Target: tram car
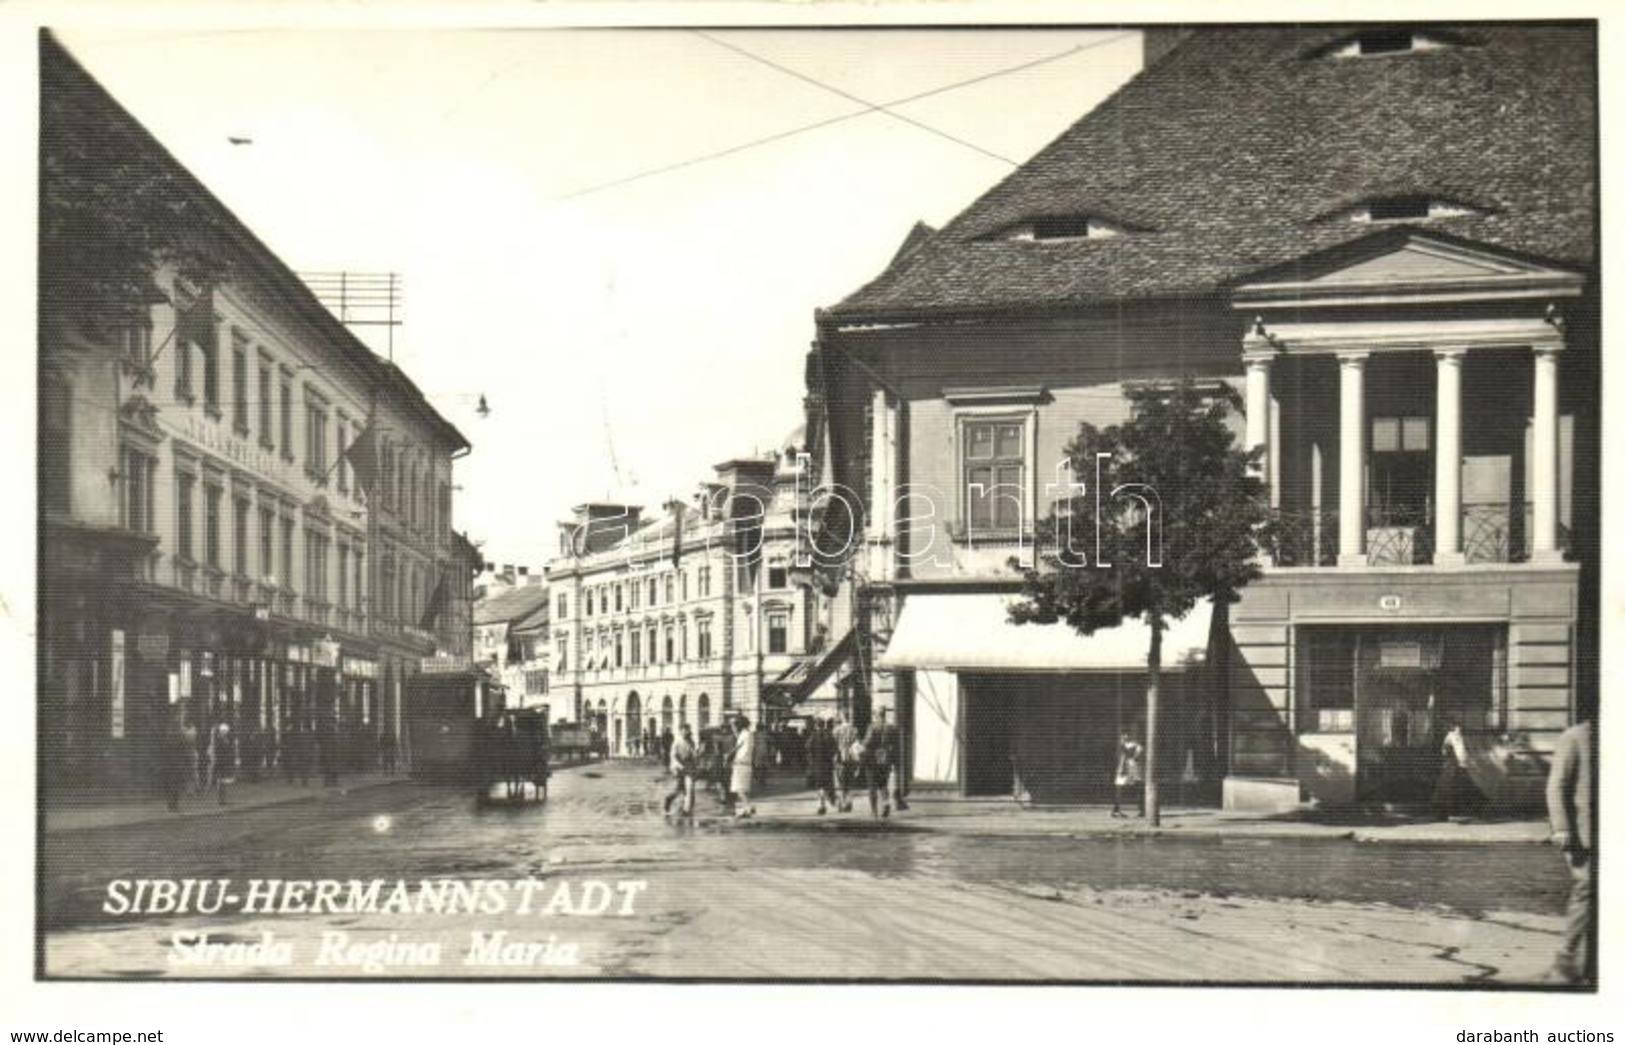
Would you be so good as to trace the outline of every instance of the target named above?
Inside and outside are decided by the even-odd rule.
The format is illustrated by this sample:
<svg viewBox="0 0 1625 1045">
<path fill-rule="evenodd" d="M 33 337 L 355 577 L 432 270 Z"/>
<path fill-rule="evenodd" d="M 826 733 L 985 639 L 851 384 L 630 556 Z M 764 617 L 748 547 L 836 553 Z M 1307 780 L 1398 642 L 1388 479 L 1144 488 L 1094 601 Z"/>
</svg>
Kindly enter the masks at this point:
<svg viewBox="0 0 1625 1045">
<path fill-rule="evenodd" d="M 487 735 L 506 710 L 504 688 L 478 665 L 446 658 L 426 658 L 419 672 L 407 680 L 405 723 L 414 778 L 440 783 L 476 784 L 487 779 L 484 755 Z"/>
</svg>

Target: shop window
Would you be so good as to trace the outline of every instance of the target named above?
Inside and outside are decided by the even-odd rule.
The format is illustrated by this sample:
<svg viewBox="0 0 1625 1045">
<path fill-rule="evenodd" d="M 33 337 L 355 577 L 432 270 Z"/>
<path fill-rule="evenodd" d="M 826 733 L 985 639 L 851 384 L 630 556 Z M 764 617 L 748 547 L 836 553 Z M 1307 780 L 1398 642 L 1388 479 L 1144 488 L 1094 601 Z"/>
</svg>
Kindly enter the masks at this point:
<svg viewBox="0 0 1625 1045">
<path fill-rule="evenodd" d="M 1299 642 L 1298 687 L 1299 729 L 1305 732 L 1354 732 L 1356 635 L 1348 632 L 1305 629 Z"/>
<path fill-rule="evenodd" d="M 43 504 L 46 509 L 66 512 L 71 509 L 71 445 L 72 437 L 71 388 L 67 383 L 53 377 L 46 377 L 43 383 L 41 407 L 40 460 Z"/>
</svg>

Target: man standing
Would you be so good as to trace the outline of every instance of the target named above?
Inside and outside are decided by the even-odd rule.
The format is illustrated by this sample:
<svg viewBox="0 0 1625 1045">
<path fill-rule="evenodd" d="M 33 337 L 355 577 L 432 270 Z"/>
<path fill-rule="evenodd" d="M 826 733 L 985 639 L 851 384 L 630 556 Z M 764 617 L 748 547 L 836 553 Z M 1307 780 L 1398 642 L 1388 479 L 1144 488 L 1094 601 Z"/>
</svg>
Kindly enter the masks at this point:
<svg viewBox="0 0 1625 1045">
<path fill-rule="evenodd" d="M 865 742 L 867 787 L 872 814 L 881 817 L 890 817 L 892 799 L 890 784 L 893 774 L 900 770 L 901 745 L 899 731 L 890 721 L 890 708 L 881 707 Z"/>
<path fill-rule="evenodd" d="M 842 812 L 851 812 L 850 788 L 859 764 L 859 757 L 862 747 L 856 727 L 844 717 L 839 717 L 833 732 L 835 751 L 835 783 L 838 798 L 837 811 Z"/>
<path fill-rule="evenodd" d="M 837 755 L 827 719 L 820 718 L 813 721 L 804 749 L 806 762 L 808 784 L 816 791 L 818 802 L 817 815 L 824 815 L 830 802 L 838 803 L 834 791 Z"/>
<path fill-rule="evenodd" d="M 682 816 L 691 818 L 693 814 L 696 775 L 698 767 L 698 752 L 694 743 L 690 726 L 684 723 L 680 728 L 682 736 L 673 742 L 670 753 L 669 766 L 675 782 L 674 791 L 665 797 L 664 810 L 669 816 L 674 799 L 682 798 L 680 809 Z"/>
<path fill-rule="evenodd" d="M 1562 943 L 1546 979 L 1569 984 L 1594 983 L 1596 966 L 1595 936 L 1593 928 L 1596 869 L 1594 808 L 1593 804 L 1594 766 L 1593 724 L 1588 720 L 1569 728 L 1560 736 L 1552 755 L 1546 795 L 1553 844 L 1562 850 L 1571 874 L 1572 881 Z"/>
</svg>

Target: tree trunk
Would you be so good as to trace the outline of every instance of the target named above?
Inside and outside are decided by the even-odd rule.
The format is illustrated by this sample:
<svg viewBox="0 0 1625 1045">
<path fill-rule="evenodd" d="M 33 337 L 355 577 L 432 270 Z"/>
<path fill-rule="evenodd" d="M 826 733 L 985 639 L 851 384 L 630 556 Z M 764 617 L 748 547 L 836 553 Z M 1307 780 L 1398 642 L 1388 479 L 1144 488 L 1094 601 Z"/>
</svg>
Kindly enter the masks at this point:
<svg viewBox="0 0 1625 1045">
<path fill-rule="evenodd" d="M 1151 643 L 1147 661 L 1148 673 L 1148 685 L 1146 699 L 1146 727 L 1144 781 L 1144 797 L 1145 813 L 1149 826 L 1160 827 L 1160 806 L 1157 783 L 1158 709 L 1163 622 L 1162 617 L 1158 616 L 1151 621 Z"/>
</svg>

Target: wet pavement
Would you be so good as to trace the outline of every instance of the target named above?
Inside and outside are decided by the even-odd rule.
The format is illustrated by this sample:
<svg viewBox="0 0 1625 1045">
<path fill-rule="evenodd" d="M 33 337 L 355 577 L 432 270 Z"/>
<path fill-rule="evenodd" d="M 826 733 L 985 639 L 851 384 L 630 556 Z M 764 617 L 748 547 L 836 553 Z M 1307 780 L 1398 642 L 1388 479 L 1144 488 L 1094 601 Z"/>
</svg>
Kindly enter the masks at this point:
<svg viewBox="0 0 1625 1045">
<path fill-rule="evenodd" d="M 693 821 L 669 821 L 659 811 L 666 784 L 651 764 L 610 763 L 558 772 L 548 801 L 482 805 L 467 792 L 402 783 L 308 804 L 48 835 L 43 854 L 47 974 L 70 976 L 589 976 L 869 978 L 986 980 L 1324 982 L 1528 982 L 1546 967 L 1568 887 L 1560 862 L 1543 847 L 1360 843 L 1344 839 L 1177 836 L 991 838 L 913 830 L 905 813 L 883 823 L 854 818 L 837 832 L 763 818 L 734 822 L 706 795 Z M 254 910 L 228 903 L 212 914 L 109 913 L 109 882 L 118 879 L 228 879 L 239 896 L 249 880 L 407 881 L 454 879 L 533 883 L 536 911 L 519 915 L 516 901 L 456 914 L 419 910 Z M 486 944 L 498 933 L 533 946 L 508 963 Z M 590 915 L 582 897 L 596 887 L 617 900 L 601 915 Z M 347 960 L 364 941 L 377 945 L 373 962 Z M 271 960 L 265 943 L 267 932 L 289 960 Z"/>
</svg>

